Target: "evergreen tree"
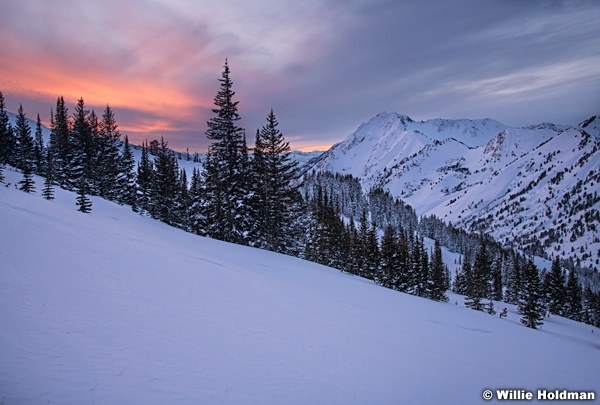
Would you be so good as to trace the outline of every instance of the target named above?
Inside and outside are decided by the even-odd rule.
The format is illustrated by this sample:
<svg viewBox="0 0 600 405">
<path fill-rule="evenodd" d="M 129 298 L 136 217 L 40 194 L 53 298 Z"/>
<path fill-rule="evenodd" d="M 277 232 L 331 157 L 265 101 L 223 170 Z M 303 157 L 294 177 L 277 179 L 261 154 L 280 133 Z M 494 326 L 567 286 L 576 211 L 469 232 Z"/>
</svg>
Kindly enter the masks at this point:
<svg viewBox="0 0 600 405">
<path fill-rule="evenodd" d="M 87 197 L 88 189 L 87 180 L 85 174 L 80 177 L 79 184 L 77 190 L 77 195 L 76 204 L 78 207 L 78 211 L 85 213 L 90 213 L 92 209 L 92 204 L 91 200 Z"/>
<path fill-rule="evenodd" d="M 272 109 L 267 117 L 267 123 L 256 135 L 253 160 L 251 165 L 252 181 L 252 189 L 251 210 L 252 214 L 250 238 L 253 245 L 269 250 L 286 253 L 293 244 L 293 239 L 298 237 L 295 226 L 299 217 L 300 201 L 301 197 L 297 187 L 293 184 L 297 177 L 297 162 L 292 161 L 290 157 L 290 147 L 277 127 L 278 122 Z"/>
<path fill-rule="evenodd" d="M 472 276 L 472 271 L 470 258 L 467 252 L 464 256 L 461 268 L 457 272 L 457 273 L 453 282 L 453 290 L 456 294 L 467 295 L 468 283 Z"/>
<path fill-rule="evenodd" d="M 585 289 L 583 293 L 583 312 L 582 321 L 588 324 L 592 325 L 596 327 L 600 327 L 600 293 L 594 293 L 589 285 Z"/>
<path fill-rule="evenodd" d="M 566 286 L 566 303 L 564 312 L 564 316 L 577 321 L 581 321 L 582 311 L 583 310 L 582 303 L 582 289 L 577 276 L 576 272 L 574 270 L 570 270 L 569 273 Z"/>
<path fill-rule="evenodd" d="M 136 187 L 135 160 L 127 136 L 125 136 L 123 149 L 118 160 L 118 176 L 116 182 L 117 192 L 115 195 L 117 202 L 131 206 L 133 211 L 137 211 L 137 196 Z"/>
<path fill-rule="evenodd" d="M 186 171 L 182 168 L 179 173 L 179 189 L 177 193 L 176 200 L 176 210 L 175 208 L 176 219 L 175 219 L 177 227 L 186 231 L 190 233 L 191 227 L 191 222 L 189 214 L 191 203 L 190 195 L 188 186 L 187 175 Z"/>
<path fill-rule="evenodd" d="M 103 113 L 102 120 L 99 125 L 97 141 L 97 153 L 94 176 L 97 189 L 98 195 L 104 198 L 115 201 L 121 202 L 125 185 L 121 182 L 125 181 L 131 184 L 131 178 L 130 174 L 134 167 L 124 168 L 122 164 L 120 152 L 120 134 L 113 111 L 107 103 Z M 132 156 L 126 163 L 130 164 L 133 160 Z M 120 179 L 121 174 L 128 179 Z"/>
<path fill-rule="evenodd" d="M 137 199 L 140 212 L 148 214 L 150 213 L 150 205 L 152 197 L 152 188 L 154 173 L 152 162 L 149 157 L 149 153 L 148 142 L 147 141 L 142 146 L 141 158 L 138 164 L 137 173 Z"/>
<path fill-rule="evenodd" d="M 237 124 L 240 118 L 237 109 L 238 102 L 233 100 L 234 94 L 228 63 L 226 60 L 220 81 L 221 86 L 214 100 L 215 108 L 211 110 L 216 115 L 208 120 L 207 125 L 206 137 L 211 141 L 204 165 L 204 194 L 205 202 L 203 208 L 203 216 L 210 219 L 206 231 L 208 236 L 221 240 L 243 244 L 245 240 L 244 223 L 247 219 L 244 215 L 247 209 L 249 196 L 245 192 L 246 187 L 244 183 L 246 174 L 243 167 L 248 163 L 244 161 L 246 152 L 243 131 Z"/>
<path fill-rule="evenodd" d="M 54 198 L 53 180 L 54 176 L 54 164 L 52 159 L 52 155 L 49 149 L 46 150 L 45 169 L 45 174 L 44 187 L 42 191 L 42 197 L 48 200 L 53 200 Z"/>
<path fill-rule="evenodd" d="M 30 176 L 33 171 L 34 160 L 33 147 L 34 149 L 33 140 L 31 133 L 31 129 L 27 121 L 26 115 L 24 112 L 22 105 L 20 105 L 15 125 L 16 143 L 14 164 L 17 168 L 22 170 L 23 172 L 28 171 Z"/>
<path fill-rule="evenodd" d="M 442 252 L 440 244 L 438 240 L 435 240 L 434 250 L 430 267 L 429 288 L 429 298 L 436 301 L 448 301 L 448 297 L 446 293 L 447 285 L 446 273 L 442 257 Z"/>
<path fill-rule="evenodd" d="M 16 142 L 12 126 L 11 125 L 5 105 L 5 100 L 1 91 L 0 94 L 0 169 L 2 169 L 5 164 L 14 164 L 13 159 L 14 150 Z"/>
<path fill-rule="evenodd" d="M 43 175 L 45 172 L 45 162 L 46 156 L 43 138 L 41 120 L 38 112 L 37 118 L 35 135 L 33 145 L 34 172 L 39 175 Z"/>
<path fill-rule="evenodd" d="M 409 273 L 408 269 L 410 268 L 410 252 L 406 232 L 402 226 L 400 225 L 398 233 L 398 249 L 399 259 L 398 257 L 399 267 L 397 277 L 394 281 L 394 285 L 396 289 L 403 292 L 407 292 L 409 287 Z"/>
<path fill-rule="evenodd" d="M 188 212 L 190 224 L 190 231 L 199 235 L 203 235 L 205 227 L 205 218 L 203 217 L 201 208 L 203 199 L 203 190 L 202 177 L 200 171 L 194 167 L 191 180 L 189 191 L 190 206 Z"/>
<path fill-rule="evenodd" d="M 154 161 L 154 174 L 152 184 L 152 194 L 149 210 L 150 214 L 153 218 L 158 219 L 170 225 L 177 225 L 177 198 L 179 190 L 179 170 L 176 158 L 173 154 L 167 147 L 167 142 L 161 137 L 160 147 L 157 152 L 157 155 Z"/>
<path fill-rule="evenodd" d="M 536 329 L 543 324 L 543 320 L 546 310 L 543 299 L 543 295 L 541 291 L 541 283 L 538 270 L 532 260 L 528 260 L 523 268 L 522 281 L 522 286 L 519 299 L 518 308 L 519 315 L 522 315 L 520 322 L 526 326 L 531 328 Z"/>
<path fill-rule="evenodd" d="M 73 116 L 73 122 L 67 157 L 67 188 L 71 190 L 76 190 L 80 188 L 81 179 L 86 172 L 86 177 L 85 181 L 87 189 L 86 193 L 90 192 L 90 183 L 94 183 L 93 169 L 94 145 L 92 120 L 90 120 L 90 111 L 86 109 L 83 98 L 79 98 Z"/>
<path fill-rule="evenodd" d="M 491 266 L 491 285 L 490 298 L 497 301 L 503 301 L 504 296 L 503 291 L 502 271 L 503 261 L 501 255 L 496 255 L 496 258 L 492 261 Z"/>
<path fill-rule="evenodd" d="M 378 240 L 377 235 L 377 228 L 375 223 L 372 223 L 368 231 L 367 236 L 365 248 L 366 257 L 365 264 L 365 271 L 363 277 L 370 279 L 374 279 L 380 264 L 380 256 Z M 336 232 L 337 233 L 334 234 L 338 236 L 342 234 Z"/>
<path fill-rule="evenodd" d="M 31 167 L 29 164 L 22 169 L 23 177 L 22 179 L 19 183 L 19 189 L 28 193 L 35 192 L 35 183 L 33 180 L 33 176 L 32 172 Z"/>
<path fill-rule="evenodd" d="M 505 299 L 506 302 L 512 304 L 518 304 L 519 300 L 519 294 L 521 289 L 522 277 L 522 259 L 516 252 L 512 252 L 512 265 L 509 269 L 507 276 L 506 290 Z"/>
<path fill-rule="evenodd" d="M 566 300 L 566 277 L 564 271 L 561 267 L 558 257 L 553 260 L 550 272 L 545 276 L 545 287 L 546 299 L 548 303 L 548 309 L 550 313 L 557 315 L 563 315 L 565 310 Z"/>
<path fill-rule="evenodd" d="M 377 275 L 375 281 L 379 283 L 385 287 L 390 288 L 394 286 L 394 282 L 397 278 L 397 274 L 400 265 L 399 261 L 400 257 L 399 249 L 399 245 L 394 227 L 390 224 L 388 224 L 385 229 L 381 242 L 381 246 L 380 251 L 381 257 L 379 270 Z"/>
<path fill-rule="evenodd" d="M 411 256 L 411 286 L 408 291 L 410 293 L 422 297 L 427 297 L 429 292 L 429 267 L 427 253 L 424 246 L 423 238 L 418 238 L 414 241 Z"/>
<path fill-rule="evenodd" d="M 49 148 L 51 152 L 54 165 L 55 179 L 56 183 L 62 187 L 67 188 L 70 176 L 69 171 L 71 151 L 70 134 L 70 124 L 68 114 L 68 110 L 65 105 L 63 97 L 58 97 L 56 104 L 56 108 L 53 114 L 51 114 L 51 126 L 50 143 Z"/>
<path fill-rule="evenodd" d="M 489 283 L 490 267 L 490 261 L 486 243 L 484 240 L 480 245 L 475 257 L 471 276 L 467 281 L 467 285 L 465 305 L 473 310 L 484 311 L 484 306 L 482 300 L 489 297 L 490 287 Z"/>
</svg>

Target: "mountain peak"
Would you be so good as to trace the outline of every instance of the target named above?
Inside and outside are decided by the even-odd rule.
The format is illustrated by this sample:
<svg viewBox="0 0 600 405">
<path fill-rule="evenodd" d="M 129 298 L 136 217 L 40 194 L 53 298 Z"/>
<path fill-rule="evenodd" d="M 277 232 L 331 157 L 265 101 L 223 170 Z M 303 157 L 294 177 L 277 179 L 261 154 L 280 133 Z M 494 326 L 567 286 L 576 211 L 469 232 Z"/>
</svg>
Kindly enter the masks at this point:
<svg viewBox="0 0 600 405">
<path fill-rule="evenodd" d="M 547 123 L 525 127 L 511 127 L 489 118 L 479 120 L 438 118 L 425 121 L 414 121 L 405 115 L 383 112 L 363 124 L 345 140 L 337 144 L 310 167 L 316 170 L 325 170 L 358 177 L 365 191 L 379 186 L 414 207 L 418 215 L 433 215 L 466 229 L 486 232 L 502 242 L 519 244 L 523 248 L 535 249 L 589 266 L 596 266 L 600 256 L 600 235 L 594 226 L 586 228 L 587 221 L 600 215 L 600 181 L 598 156 L 600 152 L 600 116 L 592 116 L 575 128 Z"/>
</svg>

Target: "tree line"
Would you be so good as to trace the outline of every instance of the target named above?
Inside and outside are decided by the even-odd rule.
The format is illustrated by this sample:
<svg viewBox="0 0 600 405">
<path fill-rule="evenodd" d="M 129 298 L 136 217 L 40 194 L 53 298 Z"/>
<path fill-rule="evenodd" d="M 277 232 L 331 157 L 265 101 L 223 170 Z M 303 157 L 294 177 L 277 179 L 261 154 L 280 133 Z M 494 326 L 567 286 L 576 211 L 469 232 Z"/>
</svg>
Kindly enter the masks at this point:
<svg viewBox="0 0 600 405">
<path fill-rule="evenodd" d="M 301 173 L 289 156 L 290 146 L 279 129 L 274 110 L 268 111 L 265 126 L 256 131 L 254 147 L 248 148 L 245 131 L 237 125 L 240 118 L 228 64 L 226 60 L 205 135 L 211 142 L 201 170 L 194 168 L 189 179 L 185 170 L 179 168 L 177 156 L 164 139 L 143 143 L 140 161 L 135 161 L 127 136 L 122 139 L 112 109 L 107 105 L 101 117 L 87 108 L 81 97 L 70 116 L 63 98 L 59 97 L 51 114 L 51 133 L 48 145 L 44 145 L 39 114 L 34 136 L 21 105 L 14 127 L 10 123 L 0 91 L 0 182 L 4 165 L 8 164 L 20 170 L 24 176 L 17 186 L 25 192 L 35 192 L 34 174 L 44 177 L 43 197 L 52 200 L 54 186 L 77 192 L 77 208 L 83 212 L 91 212 L 90 194 L 130 206 L 136 212 L 199 235 L 301 257 L 370 279 L 385 287 L 439 301 L 447 301 L 449 289 L 466 296 L 466 306 L 494 314 L 493 300 L 517 304 L 525 326 L 538 327 L 548 312 L 600 326 L 600 295 L 588 287 L 583 291 L 574 271 L 569 271 L 569 281 L 556 281 L 556 270 L 541 275 L 531 260 L 504 248 L 485 236 L 468 234 L 433 218 L 418 218 L 413 208 L 381 189 L 374 189 L 365 194 L 356 178 L 328 173 Z M 442 259 L 441 243 L 452 251 L 462 253 L 462 268 L 453 278 Z M 424 237 L 435 240 L 430 252 L 425 248 Z"/>
</svg>

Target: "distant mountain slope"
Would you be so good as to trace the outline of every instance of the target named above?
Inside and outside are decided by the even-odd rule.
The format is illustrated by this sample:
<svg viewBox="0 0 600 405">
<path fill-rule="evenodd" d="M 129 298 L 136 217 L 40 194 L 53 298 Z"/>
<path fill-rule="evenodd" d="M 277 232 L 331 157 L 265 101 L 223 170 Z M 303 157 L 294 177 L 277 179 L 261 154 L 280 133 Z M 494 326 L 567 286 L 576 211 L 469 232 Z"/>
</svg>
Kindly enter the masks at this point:
<svg viewBox="0 0 600 405">
<path fill-rule="evenodd" d="M 296 258 L 196 236 L 135 213 L 131 209 L 94 197 L 91 215 L 76 211 L 75 194 L 58 188 L 53 202 L 9 187 L 0 186 L 0 404 L 214 404 L 471 404 L 486 403 L 482 396 L 483 389 L 497 389 L 597 391 L 599 329 L 557 316 L 546 319 L 542 330 L 533 330 L 520 325 L 514 306 L 496 303 L 509 308 L 507 319 L 463 308 L 461 296 L 451 295 L 450 303 L 441 303 L 386 289 L 369 281 Z M 22 177 L 19 173 L 6 169 L 7 182 L 14 184 Z"/>
<path fill-rule="evenodd" d="M 381 113 L 359 127 L 357 131 L 312 162 L 311 169 L 347 173 L 359 177 L 364 188 L 383 187 L 413 206 L 419 215 L 434 215 L 467 229 L 488 232 L 498 240 L 515 244 L 519 247 L 572 259 L 584 265 L 599 268 L 600 242 L 600 177 L 600 118 L 593 117 L 574 127 L 546 124 L 519 128 L 509 127 L 493 120 L 447 120 L 439 119 L 416 122 L 406 116 L 393 113 Z"/>
</svg>

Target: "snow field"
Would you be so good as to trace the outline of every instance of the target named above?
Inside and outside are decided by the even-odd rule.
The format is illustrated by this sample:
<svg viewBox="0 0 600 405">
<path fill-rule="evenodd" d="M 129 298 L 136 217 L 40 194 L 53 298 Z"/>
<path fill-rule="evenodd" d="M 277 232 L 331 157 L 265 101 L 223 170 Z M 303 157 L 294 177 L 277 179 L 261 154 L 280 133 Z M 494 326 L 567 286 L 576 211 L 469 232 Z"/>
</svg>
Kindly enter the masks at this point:
<svg viewBox="0 0 600 405">
<path fill-rule="evenodd" d="M 130 209 L 94 197 L 91 215 L 76 211 L 75 194 L 57 188 L 54 202 L 41 198 L 42 181 L 38 178 L 36 195 L 0 185 L 0 403 L 9 404 L 201 404 L 424 404 L 485 402 L 480 395 L 487 388 L 598 390 L 600 330 L 559 317 L 550 317 L 539 332 L 522 326 L 512 305 L 507 320 L 463 308 L 459 296 L 451 295 L 449 303 L 438 303 L 379 287 L 372 282 L 303 260 L 195 236 L 134 213 Z M 6 182 L 17 183 L 21 175 L 6 168 Z"/>
</svg>

